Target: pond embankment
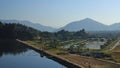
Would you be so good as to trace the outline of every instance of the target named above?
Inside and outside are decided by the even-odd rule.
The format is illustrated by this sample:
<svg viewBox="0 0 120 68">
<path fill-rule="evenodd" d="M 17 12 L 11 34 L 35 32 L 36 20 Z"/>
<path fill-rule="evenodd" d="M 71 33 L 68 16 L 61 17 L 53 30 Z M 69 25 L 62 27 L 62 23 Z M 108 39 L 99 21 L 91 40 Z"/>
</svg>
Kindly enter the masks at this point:
<svg viewBox="0 0 120 68">
<path fill-rule="evenodd" d="M 18 40 L 17 38 L 17 41 L 35 50 L 35 51 L 44 53 L 45 56 L 49 58 L 54 60 L 55 61 L 56 61 L 68 67 L 69 68 L 84 68 L 84 67 L 75 63 L 68 60 L 57 55 L 44 50 L 42 50 L 42 49 L 28 43 L 24 41 Z"/>
<path fill-rule="evenodd" d="M 53 53 L 46 50 L 44 50 L 34 45 L 32 45 L 29 43 L 19 40 L 16 40 L 23 44 L 33 49 L 38 52 L 40 52 L 41 55 L 42 53 L 47 57 L 54 60 L 55 61 L 56 61 L 64 65 L 69 68 L 120 68 L 120 64 L 110 61 L 96 58 L 88 57 L 83 56 L 75 54 L 62 55 L 58 55 Z"/>
</svg>

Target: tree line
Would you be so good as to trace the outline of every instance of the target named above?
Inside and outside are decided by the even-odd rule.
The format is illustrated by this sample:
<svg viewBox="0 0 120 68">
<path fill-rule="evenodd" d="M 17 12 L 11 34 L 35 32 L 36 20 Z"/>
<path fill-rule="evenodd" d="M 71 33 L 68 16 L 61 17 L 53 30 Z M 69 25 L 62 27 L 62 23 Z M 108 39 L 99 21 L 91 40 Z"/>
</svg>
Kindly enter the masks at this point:
<svg viewBox="0 0 120 68">
<path fill-rule="evenodd" d="M 28 27 L 24 25 L 13 23 L 4 23 L 0 22 L 0 40 L 9 39 L 13 40 L 11 39 L 15 40 L 13 39 L 23 39 L 21 40 L 33 39 L 38 36 L 38 35 L 40 31 L 37 31 L 37 30 L 30 27 Z"/>
<path fill-rule="evenodd" d="M 66 41 L 64 40 L 70 40 L 79 38 L 83 38 L 83 39 L 88 37 L 88 32 L 87 34 L 83 28 L 82 30 L 75 32 L 70 32 L 65 30 L 61 30 L 57 32 L 42 32 L 30 27 L 24 25 L 17 23 L 19 24 L 15 23 L 4 23 L 0 22 L 0 39 L 19 39 L 26 40 L 41 39 L 46 39 L 47 40 L 54 39 Z"/>
</svg>

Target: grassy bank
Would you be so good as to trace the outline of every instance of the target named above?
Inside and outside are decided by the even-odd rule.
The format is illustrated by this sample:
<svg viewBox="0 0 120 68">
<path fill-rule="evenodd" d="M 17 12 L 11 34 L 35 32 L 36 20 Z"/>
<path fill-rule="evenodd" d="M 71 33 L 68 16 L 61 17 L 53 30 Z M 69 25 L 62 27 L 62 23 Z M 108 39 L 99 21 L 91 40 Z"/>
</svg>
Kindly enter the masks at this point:
<svg viewBox="0 0 120 68">
<path fill-rule="evenodd" d="M 55 54 L 63 53 L 67 53 L 67 50 L 61 47 L 53 48 L 49 47 L 47 44 L 45 45 L 38 41 L 33 40 L 35 41 L 29 41 L 31 40 L 27 41 L 26 42 L 36 46 L 39 48 L 41 48 Z"/>
</svg>

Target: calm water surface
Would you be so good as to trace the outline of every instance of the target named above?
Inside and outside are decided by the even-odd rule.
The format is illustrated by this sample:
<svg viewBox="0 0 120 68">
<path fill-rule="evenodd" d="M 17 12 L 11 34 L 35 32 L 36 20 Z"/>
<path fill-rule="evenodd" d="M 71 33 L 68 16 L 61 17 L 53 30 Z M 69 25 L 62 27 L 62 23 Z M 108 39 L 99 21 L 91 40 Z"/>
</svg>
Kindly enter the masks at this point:
<svg viewBox="0 0 120 68">
<path fill-rule="evenodd" d="M 0 68 L 68 68 L 63 65 L 50 59 L 46 58 L 46 56 L 42 57 L 40 56 L 43 56 L 39 53 L 37 53 L 37 52 L 22 45 L 17 43 L 13 43 L 15 44 L 0 44 Z"/>
</svg>

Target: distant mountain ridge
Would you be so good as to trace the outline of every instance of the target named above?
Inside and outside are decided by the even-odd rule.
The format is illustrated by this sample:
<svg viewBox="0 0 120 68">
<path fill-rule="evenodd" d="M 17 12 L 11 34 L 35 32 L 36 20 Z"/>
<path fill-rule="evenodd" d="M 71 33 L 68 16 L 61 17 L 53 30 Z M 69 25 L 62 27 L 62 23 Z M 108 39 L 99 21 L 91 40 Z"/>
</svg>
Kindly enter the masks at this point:
<svg viewBox="0 0 120 68">
<path fill-rule="evenodd" d="M 109 26 L 110 31 L 111 30 L 116 30 L 117 31 L 118 30 L 119 32 L 120 28 L 120 23 L 116 23 Z"/>
<path fill-rule="evenodd" d="M 46 26 L 40 24 L 29 22 L 31 21 L 27 21 L 23 20 L 25 21 L 15 20 L 0 20 L 1 22 L 6 23 L 18 23 L 31 27 L 41 31 L 45 31 L 52 32 L 56 30 L 56 29 L 52 27 Z"/>
<path fill-rule="evenodd" d="M 120 23 L 116 23 L 111 25 L 106 25 L 94 20 L 89 18 L 85 18 L 85 19 L 79 21 L 75 21 L 70 23 L 63 27 L 57 29 L 52 27 L 46 26 L 40 24 L 29 22 L 31 21 L 26 21 L 12 20 L 2 20 L 0 19 L 1 22 L 10 23 L 18 23 L 31 27 L 41 31 L 45 31 L 52 32 L 63 30 L 72 31 L 78 31 L 82 29 L 85 29 L 87 31 L 120 31 Z"/>
<path fill-rule="evenodd" d="M 89 18 L 85 18 L 85 19 L 78 21 L 72 22 L 63 27 L 62 26 L 59 30 L 58 28 L 58 31 L 63 29 L 69 31 L 77 31 L 83 29 L 85 29 L 87 31 L 111 31 L 120 30 L 120 23 L 116 23 L 111 25 L 106 25 L 101 23 Z"/>
<path fill-rule="evenodd" d="M 101 30 L 101 31 L 105 29 L 106 29 L 107 26 L 98 22 L 93 20 L 89 18 L 84 19 L 79 21 L 72 22 L 61 28 L 60 29 L 68 30 L 69 31 L 77 31 L 83 29 L 84 29 L 88 31 L 92 31 Z"/>
</svg>

